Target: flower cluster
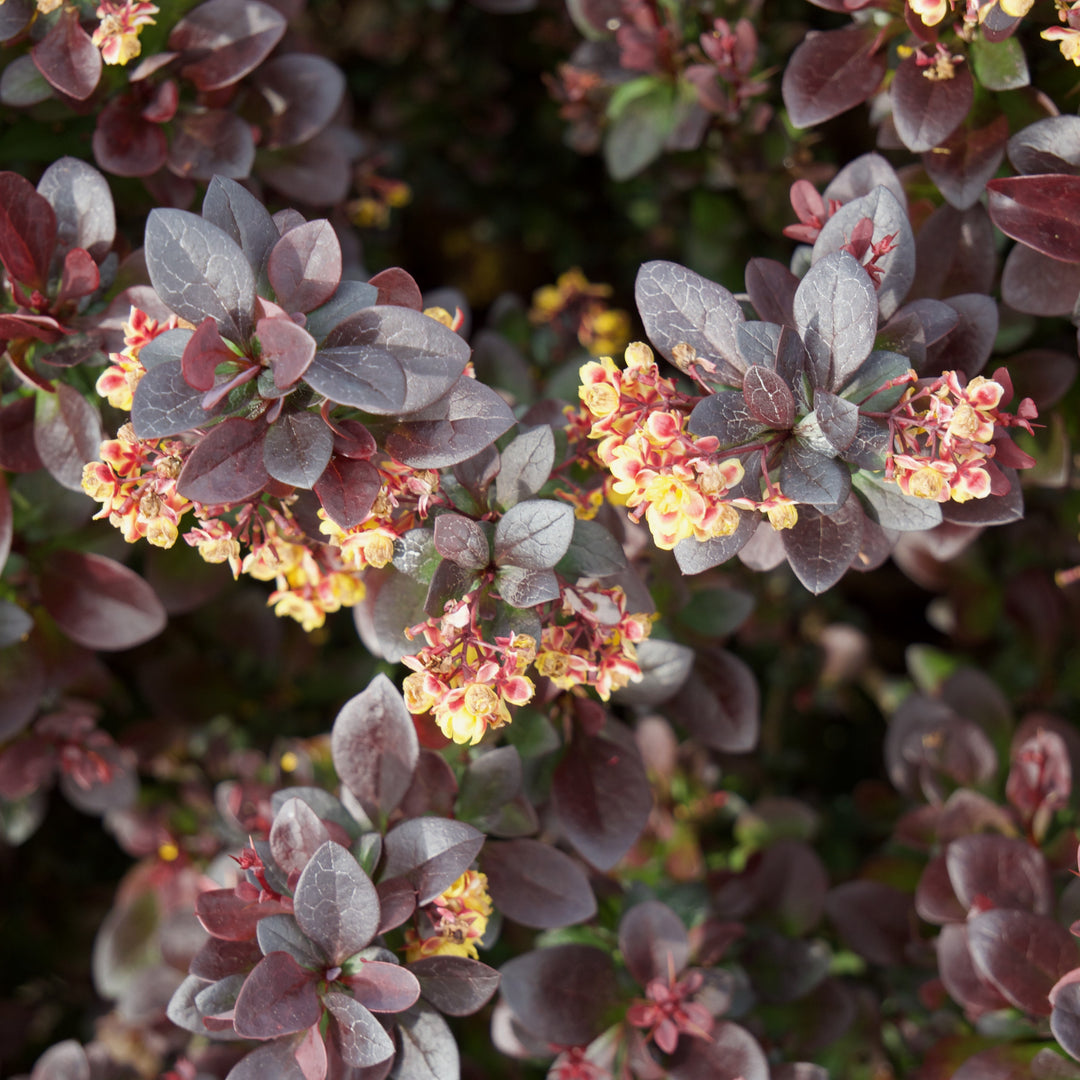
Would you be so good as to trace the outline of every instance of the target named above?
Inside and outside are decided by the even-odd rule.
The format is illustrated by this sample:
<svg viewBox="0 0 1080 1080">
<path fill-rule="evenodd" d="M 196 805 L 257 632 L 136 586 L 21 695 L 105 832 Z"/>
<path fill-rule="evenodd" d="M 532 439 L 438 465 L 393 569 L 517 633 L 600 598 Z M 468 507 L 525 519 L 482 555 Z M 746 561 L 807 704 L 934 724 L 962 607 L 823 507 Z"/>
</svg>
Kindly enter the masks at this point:
<svg viewBox="0 0 1080 1080">
<path fill-rule="evenodd" d="M 637 660 L 636 645 L 647 638 L 651 631 L 652 617 L 642 614 L 627 613 L 625 592 L 619 587 L 603 588 L 594 585 L 586 588 L 563 586 L 558 616 L 562 621 L 558 624 L 545 625 L 542 631 L 539 652 L 535 661 L 535 670 L 563 691 L 579 686 L 592 686 L 605 702 L 614 691 L 642 679 L 642 672 Z"/>
<path fill-rule="evenodd" d="M 99 377 L 96 383 L 96 390 L 99 395 L 106 398 L 113 407 L 125 411 L 131 411 L 134 392 L 145 371 L 139 357 L 142 347 L 158 336 L 180 325 L 180 320 L 173 314 L 165 323 L 160 323 L 139 309 L 131 307 L 128 321 L 122 325 L 125 347 L 122 352 L 110 354 L 111 363 Z"/>
<path fill-rule="evenodd" d="M 1057 40 L 1063 57 L 1080 67 L 1080 0 L 1056 0 L 1057 13 L 1060 21 L 1067 25 L 1061 26 L 1052 26 L 1042 31 L 1040 35 L 1044 40 Z"/>
<path fill-rule="evenodd" d="M 92 43 L 101 50 L 102 58 L 108 65 L 125 65 L 141 53 L 139 35 L 143 26 L 155 24 L 153 17 L 159 10 L 157 6 L 144 0 L 125 0 L 119 3 L 112 0 L 103 0 L 95 12 L 100 21 L 92 37 Z"/>
<path fill-rule="evenodd" d="M 702 987 L 704 980 L 700 972 L 690 971 L 678 982 L 672 972 L 667 979 L 658 977 L 649 981 L 645 990 L 646 999 L 633 1002 L 627 1011 L 627 1022 L 633 1026 L 647 1030 L 646 1038 L 654 1041 L 659 1049 L 666 1053 L 674 1052 L 681 1033 L 708 1040 L 714 1018 L 705 1006 L 689 999 Z"/>
<path fill-rule="evenodd" d="M 560 275 L 555 284 L 542 287 L 534 292 L 530 320 L 537 325 L 548 324 L 574 334 L 580 345 L 593 355 L 599 355 L 619 350 L 625 346 L 629 336 L 629 319 L 625 311 L 610 308 L 607 302 L 613 291 L 611 285 L 590 283 L 577 267 Z"/>
<path fill-rule="evenodd" d="M 423 958 L 442 955 L 457 956 L 478 959 L 477 947 L 487 931 L 488 922 L 493 910 L 487 887 L 486 874 L 468 869 L 447 889 L 421 910 L 419 918 L 426 932 L 422 935 L 416 928 L 406 930 L 406 960 L 410 963 Z"/>
<path fill-rule="evenodd" d="M 523 674 L 536 655 L 536 641 L 528 635 L 495 638 L 494 643 L 486 642 L 477 624 L 477 595 L 473 593 L 449 606 L 442 618 L 429 620 L 405 631 L 411 639 L 422 634 L 428 643 L 418 653 L 401 659 L 413 671 L 402 683 L 406 705 L 415 716 L 430 712 L 444 735 L 457 743 L 475 745 L 489 729 L 498 729 L 511 721 L 508 704 L 523 705 L 533 698 L 535 684 Z"/>
<path fill-rule="evenodd" d="M 692 537 L 701 540 L 730 535 L 738 527 L 739 517 L 728 497 L 732 488 L 744 478 L 743 465 L 735 458 L 724 459 L 717 454 L 719 442 L 715 437 L 693 438 L 685 427 L 694 400 L 679 392 L 672 381 L 661 376 L 650 348 L 643 343 L 633 343 L 625 350 L 626 370 L 620 370 L 609 356 L 582 366 L 579 396 L 593 419 L 588 436 L 600 442 L 595 453 L 616 479 L 611 489 L 624 500 L 635 521 L 644 515 L 658 547 L 669 550 L 682 540 Z"/>
<path fill-rule="evenodd" d="M 894 480 L 905 494 L 942 502 L 962 502 L 986 497 L 999 489 L 1008 490 L 1008 482 L 993 459 L 1002 447 L 1008 446 L 1008 465 L 1027 467 L 1035 463 L 1010 442 L 993 441 L 1000 427 L 1019 426 L 1031 433 L 1031 421 L 1038 415 L 1030 398 L 1021 401 L 1016 417 L 1002 412 L 998 407 L 1012 395 L 1001 382 L 977 376 L 965 385 L 959 372 L 947 372 L 929 384 L 918 384 L 913 370 L 907 377 L 912 384 L 889 416 L 892 447 L 886 461 L 886 478 Z M 1005 379 L 1004 373 L 995 373 L 998 378 Z"/>
</svg>

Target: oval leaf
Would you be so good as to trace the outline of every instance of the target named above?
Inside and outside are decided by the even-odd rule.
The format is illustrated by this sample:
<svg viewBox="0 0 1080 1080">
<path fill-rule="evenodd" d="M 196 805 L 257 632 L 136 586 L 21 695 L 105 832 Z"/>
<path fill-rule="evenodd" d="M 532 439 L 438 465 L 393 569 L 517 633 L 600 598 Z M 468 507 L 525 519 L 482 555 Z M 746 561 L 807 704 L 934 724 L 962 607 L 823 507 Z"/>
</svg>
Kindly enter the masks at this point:
<svg viewBox="0 0 1080 1080">
<path fill-rule="evenodd" d="M 317 1023 L 322 1012 L 322 1007 L 316 991 L 313 972 L 302 969 L 287 952 L 272 952 L 261 960 L 247 978 L 236 1000 L 234 1022 L 235 1032 L 243 1038 L 269 1039 L 305 1030 Z"/>
<path fill-rule="evenodd" d="M 294 917 L 304 933 L 321 947 L 332 963 L 339 964 L 368 944 L 378 928 L 380 917 L 379 901 L 374 886 L 350 853 L 338 843 L 326 842 L 313 856 L 300 876 L 294 897 Z"/>
<path fill-rule="evenodd" d="M 269 426 L 263 444 L 263 458 L 266 471 L 276 480 L 298 488 L 311 489 L 322 475 L 330 460 L 333 450 L 333 437 L 330 430 L 319 415 L 309 412 L 285 412 L 276 422 Z"/>
<path fill-rule="evenodd" d="M 481 865 L 488 879 L 489 892 L 496 907 L 503 915 L 523 925 L 543 929 L 562 927 L 587 920 L 596 913 L 596 901 L 584 870 L 566 854 L 546 844 L 526 837 L 510 841 L 488 842 L 484 849 Z"/>
<path fill-rule="evenodd" d="M 262 422 L 230 418 L 213 428 L 196 446 L 188 458 L 177 481 L 177 491 L 193 501 L 209 504 L 239 502 L 259 492 L 270 479 L 263 459 L 263 444 L 267 429 Z"/>
</svg>

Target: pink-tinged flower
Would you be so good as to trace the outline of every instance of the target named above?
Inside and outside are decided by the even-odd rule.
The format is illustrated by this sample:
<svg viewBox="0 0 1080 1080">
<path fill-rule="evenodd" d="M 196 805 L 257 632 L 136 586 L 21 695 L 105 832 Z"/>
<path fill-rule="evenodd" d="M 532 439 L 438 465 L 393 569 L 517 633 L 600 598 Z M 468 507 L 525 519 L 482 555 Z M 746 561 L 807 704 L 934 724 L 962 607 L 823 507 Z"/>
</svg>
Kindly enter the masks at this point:
<svg viewBox="0 0 1080 1080">
<path fill-rule="evenodd" d="M 671 974 L 666 980 L 660 977 L 653 978 L 646 986 L 646 999 L 633 1002 L 627 1012 L 627 1021 L 633 1026 L 647 1030 L 646 1038 L 651 1038 L 663 1053 L 674 1053 L 680 1034 L 707 1039 L 714 1023 L 713 1017 L 705 1005 L 689 1000 L 701 987 L 704 980 L 700 972 L 690 971 L 678 982 Z"/>
<path fill-rule="evenodd" d="M 556 1057 L 548 1074 L 547 1080 L 611 1080 L 611 1073 L 605 1068 L 587 1059 L 585 1050 L 580 1047 L 573 1047 Z"/>
<path fill-rule="evenodd" d="M 153 17 L 159 10 L 155 5 L 144 0 L 127 0 L 123 3 L 117 3 L 112 0 L 103 0 L 96 12 L 100 22 L 92 37 L 92 43 L 101 50 L 103 62 L 112 65 L 125 65 L 141 53 L 139 35 L 143 26 L 155 24 Z"/>
<path fill-rule="evenodd" d="M 950 5 L 947 0 L 908 0 L 909 6 L 926 26 L 936 26 L 942 21 L 949 10 Z"/>
</svg>

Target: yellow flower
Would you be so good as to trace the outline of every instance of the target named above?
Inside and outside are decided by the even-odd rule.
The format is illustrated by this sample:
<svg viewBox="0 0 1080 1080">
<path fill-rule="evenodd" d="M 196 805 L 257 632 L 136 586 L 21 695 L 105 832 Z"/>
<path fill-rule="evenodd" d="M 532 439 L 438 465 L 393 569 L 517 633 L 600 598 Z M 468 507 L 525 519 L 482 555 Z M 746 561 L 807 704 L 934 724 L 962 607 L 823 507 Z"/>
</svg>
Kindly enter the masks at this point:
<svg viewBox="0 0 1080 1080">
<path fill-rule="evenodd" d="M 776 502 L 766 510 L 768 520 L 773 529 L 778 531 L 793 528 L 798 520 L 797 508 L 792 502 Z"/>
<path fill-rule="evenodd" d="M 430 937 L 421 939 L 414 929 L 406 933 L 406 960 L 410 963 L 423 957 L 438 955 L 454 955 L 478 959 L 477 942 L 484 937 L 493 908 L 487 889 L 487 878 L 482 872 L 467 870 L 447 889 L 431 903 L 432 919 L 436 933 Z"/>
</svg>

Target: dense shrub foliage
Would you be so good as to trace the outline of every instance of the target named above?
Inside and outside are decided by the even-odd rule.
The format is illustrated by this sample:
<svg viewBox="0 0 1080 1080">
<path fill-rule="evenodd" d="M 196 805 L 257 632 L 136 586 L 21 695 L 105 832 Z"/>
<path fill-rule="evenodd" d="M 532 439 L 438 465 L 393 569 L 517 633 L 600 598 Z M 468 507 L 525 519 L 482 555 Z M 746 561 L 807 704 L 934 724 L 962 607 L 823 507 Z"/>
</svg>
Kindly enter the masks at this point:
<svg viewBox="0 0 1080 1080">
<path fill-rule="evenodd" d="M 1080 840 L 1073 778 L 1080 773 L 1074 384 L 1080 304 L 1080 119 L 1074 114 L 1080 11 L 1023 0 L 786 0 L 770 6 L 697 0 L 207 0 L 160 6 L 141 0 L 0 0 L 0 864 L 6 881 L 0 1071 L 37 1080 L 440 1080 L 500 1076 L 557 1080 L 1066 1080 L 1080 1076 Z"/>
</svg>

